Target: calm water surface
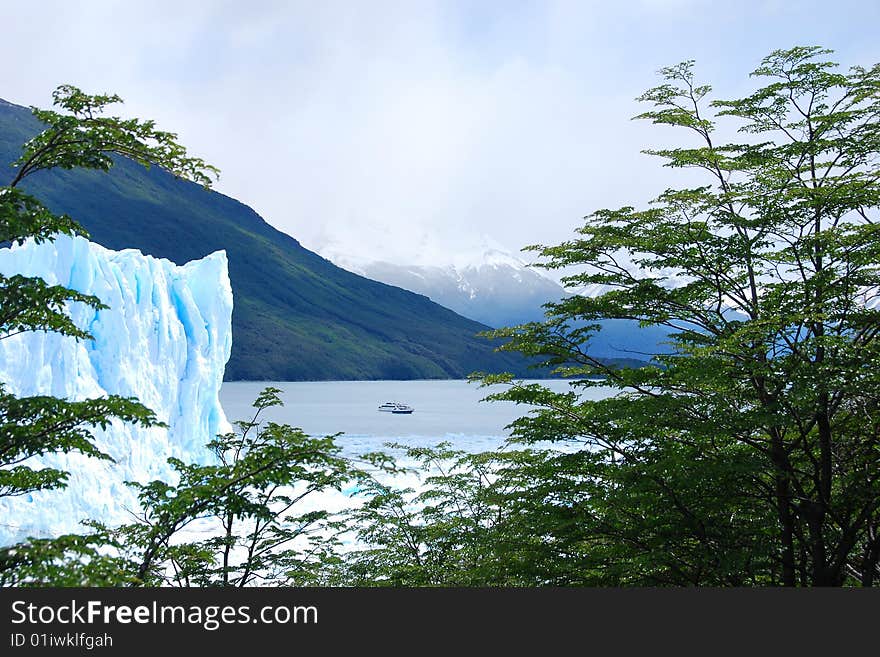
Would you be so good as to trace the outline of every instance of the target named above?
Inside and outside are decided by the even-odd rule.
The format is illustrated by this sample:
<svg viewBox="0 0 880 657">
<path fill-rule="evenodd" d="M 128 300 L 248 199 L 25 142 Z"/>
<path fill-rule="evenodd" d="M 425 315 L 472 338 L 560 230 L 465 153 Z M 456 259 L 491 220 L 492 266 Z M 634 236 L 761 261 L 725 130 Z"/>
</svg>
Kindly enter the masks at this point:
<svg viewBox="0 0 880 657">
<path fill-rule="evenodd" d="M 480 402 L 486 395 L 501 388 L 482 388 L 462 380 L 438 381 L 253 382 L 226 382 L 221 389 L 220 399 L 229 421 L 253 417 L 252 402 L 263 388 L 271 386 L 281 389 L 284 407 L 268 409 L 263 418 L 299 427 L 311 435 L 324 435 L 344 432 L 337 440 L 345 456 L 354 457 L 371 451 L 386 451 L 395 457 L 398 465 L 412 467 L 417 464 L 400 451 L 384 446 L 389 441 L 411 446 L 427 446 L 448 440 L 455 448 L 472 452 L 490 451 L 502 445 L 509 435 L 506 425 L 528 412 L 529 407 L 499 402 Z M 298 512 L 321 510 L 336 512 L 362 504 L 365 498 L 358 496 L 358 486 L 352 483 L 340 491 L 329 489 L 307 497 L 298 504 Z M 410 472 L 392 475 L 377 473 L 379 479 L 398 488 L 422 489 L 425 472 Z M 221 530 L 207 519 L 188 528 L 193 540 L 202 540 L 215 535 Z M 398 401 L 415 407 L 412 415 L 397 415 L 377 410 L 378 405 L 388 401 Z M 602 398 L 612 391 L 607 388 L 592 388 L 580 393 L 591 398 Z M 567 390 L 570 383 L 563 381 L 544 382 L 557 391 Z M 355 538 L 343 537 L 343 544 L 355 545 Z"/>
<path fill-rule="evenodd" d="M 285 407 L 268 410 L 263 418 L 299 427 L 312 436 L 342 432 L 339 442 L 347 452 L 356 453 L 380 448 L 387 441 L 397 441 L 414 445 L 425 445 L 447 440 L 458 448 L 473 451 L 495 448 L 509 436 L 506 425 L 528 412 L 529 407 L 505 402 L 480 402 L 487 394 L 501 387 L 481 388 L 462 380 L 425 381 L 262 382 L 225 382 L 219 398 L 230 421 L 253 417 L 251 404 L 261 390 L 268 386 L 280 387 Z M 415 408 L 412 415 L 399 415 L 378 411 L 376 407 L 387 401 L 399 401 Z M 592 388 L 580 393 L 592 399 L 609 395 L 609 388 Z M 558 391 L 568 390 L 570 384 L 565 381 L 543 382 Z"/>
</svg>

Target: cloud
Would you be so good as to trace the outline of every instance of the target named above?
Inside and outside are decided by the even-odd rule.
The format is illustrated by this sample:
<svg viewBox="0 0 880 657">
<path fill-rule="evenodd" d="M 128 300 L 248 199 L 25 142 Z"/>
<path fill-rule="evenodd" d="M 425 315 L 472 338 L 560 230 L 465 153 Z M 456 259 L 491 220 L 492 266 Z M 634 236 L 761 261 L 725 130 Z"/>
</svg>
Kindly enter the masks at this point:
<svg viewBox="0 0 880 657">
<path fill-rule="evenodd" d="M 511 247 L 567 239 L 582 216 L 595 208 L 647 201 L 674 178 L 638 150 L 669 134 L 628 118 L 640 110 L 633 98 L 655 81 L 654 72 L 661 66 L 692 57 L 723 95 L 737 95 L 750 84 L 746 75 L 770 49 L 812 42 L 838 48 L 844 62 L 869 64 L 880 59 L 873 28 L 879 15 L 874 3 L 849 2 L 832 13 L 817 2 L 801 2 L 797 14 L 774 2 L 737 3 L 733 6 L 694 0 L 642 0 L 633 3 L 547 2 L 327 2 L 156 2 L 147 4 L 97 1 L 21 3 L 5 11 L 13 23 L 0 45 L 5 70 L 0 96 L 23 104 L 47 104 L 53 86 L 68 81 L 92 91 L 115 91 L 127 99 L 125 112 L 156 119 L 161 127 L 178 132 L 191 151 L 220 166 L 223 175 L 218 189 L 251 205 L 270 222 L 315 249 L 332 241 L 338 250 L 390 259 L 439 258 L 486 235 Z"/>
</svg>

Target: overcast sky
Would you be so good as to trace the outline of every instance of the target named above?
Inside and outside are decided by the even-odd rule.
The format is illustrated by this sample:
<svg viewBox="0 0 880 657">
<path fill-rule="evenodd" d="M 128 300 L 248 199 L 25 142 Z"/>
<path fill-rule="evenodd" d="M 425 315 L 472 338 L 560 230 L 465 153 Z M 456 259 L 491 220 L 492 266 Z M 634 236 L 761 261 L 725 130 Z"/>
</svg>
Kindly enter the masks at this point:
<svg viewBox="0 0 880 657">
<path fill-rule="evenodd" d="M 656 82 L 656 69 L 686 59 L 696 59 L 698 76 L 714 85 L 717 97 L 734 97 L 750 89 L 748 74 L 772 49 L 817 44 L 836 49 L 838 62 L 867 65 L 880 61 L 880 2 L 640 0 L 601 2 L 504 1 L 430 2 L 155 1 L 147 3 L 99 1 L 3 1 L 4 34 L 0 42 L 0 98 L 26 105 L 48 105 L 56 85 L 70 82 L 90 92 L 114 91 L 127 100 L 122 114 L 156 119 L 160 128 L 176 131 L 189 149 L 223 171 L 217 189 L 250 205 L 273 225 L 299 239 L 305 246 L 379 259 L 441 262 L 447 254 L 478 245 L 485 236 L 513 250 L 530 243 L 552 243 L 568 238 L 582 216 L 596 208 L 643 203 L 669 184 L 671 174 L 638 150 L 670 135 L 661 128 L 628 119 L 642 109 L 633 99 Z"/>
</svg>

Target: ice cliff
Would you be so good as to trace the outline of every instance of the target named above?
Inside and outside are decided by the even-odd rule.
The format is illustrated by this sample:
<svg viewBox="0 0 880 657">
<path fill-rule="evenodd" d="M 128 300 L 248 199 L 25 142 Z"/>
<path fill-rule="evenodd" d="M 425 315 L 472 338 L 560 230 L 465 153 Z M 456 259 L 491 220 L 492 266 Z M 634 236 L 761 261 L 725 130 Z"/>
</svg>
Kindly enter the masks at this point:
<svg viewBox="0 0 880 657">
<path fill-rule="evenodd" d="M 230 430 L 217 396 L 231 348 L 232 292 L 228 276 L 226 253 L 219 251 L 181 266 L 131 250 L 112 251 L 81 238 L 60 237 L 54 243 L 32 244 L 0 250 L 0 274 L 24 274 L 98 296 L 110 309 L 98 311 L 75 303 L 70 310 L 76 324 L 91 331 L 95 341 L 80 341 L 50 333 L 27 333 L 0 340 L 0 379 L 10 392 L 22 396 L 45 394 L 76 400 L 111 394 L 136 397 L 153 411 L 169 428 L 140 428 L 116 421 L 105 430 L 96 430 L 97 445 L 115 460 L 115 464 L 74 454 L 46 456 L 28 463 L 31 467 L 58 466 L 71 472 L 68 488 L 0 500 L 0 545 L 28 535 L 49 535 L 81 529 L 80 520 L 91 518 L 113 523 L 130 519 L 126 509 L 136 509 L 136 498 L 124 482 L 171 478 L 172 473 L 166 461 L 169 456 L 204 462 L 209 456 L 203 445 L 216 434 Z"/>
</svg>

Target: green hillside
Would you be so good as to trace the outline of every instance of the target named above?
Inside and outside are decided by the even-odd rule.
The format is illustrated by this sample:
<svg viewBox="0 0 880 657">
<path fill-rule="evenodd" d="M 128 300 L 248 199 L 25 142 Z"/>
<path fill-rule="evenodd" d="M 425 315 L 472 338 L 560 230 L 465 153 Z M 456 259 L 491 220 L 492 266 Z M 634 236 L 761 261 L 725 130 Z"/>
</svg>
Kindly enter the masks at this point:
<svg viewBox="0 0 880 657">
<path fill-rule="evenodd" d="M 35 174 L 23 185 L 56 212 L 67 212 L 86 227 L 94 241 L 113 249 L 133 248 L 180 264 L 223 248 L 227 253 L 234 298 L 232 355 L 226 370 L 227 380 L 304 380 L 460 378 L 475 370 L 510 370 L 525 374 L 524 363 L 518 356 L 494 353 L 492 345 L 474 334 L 486 328 L 430 301 L 427 297 L 366 279 L 346 271 L 302 247 L 295 239 L 271 227 L 251 208 L 231 198 L 178 179 L 155 167 L 149 171 L 123 158 L 108 174 L 90 171 L 54 171 Z M 0 101 L 0 162 L 4 168 L 19 156 L 21 145 L 40 129 L 28 109 Z M 12 178 L 11 173 L 0 174 L 0 183 Z"/>
</svg>

